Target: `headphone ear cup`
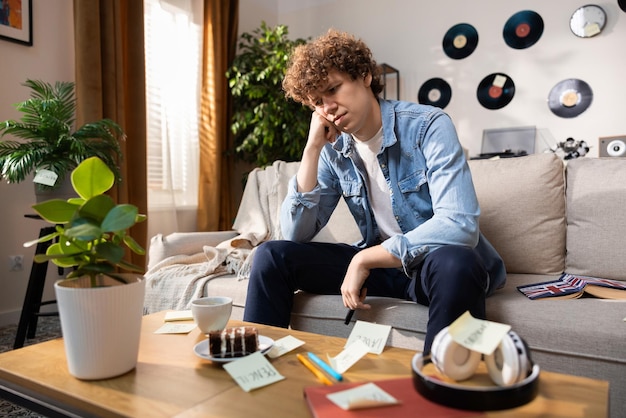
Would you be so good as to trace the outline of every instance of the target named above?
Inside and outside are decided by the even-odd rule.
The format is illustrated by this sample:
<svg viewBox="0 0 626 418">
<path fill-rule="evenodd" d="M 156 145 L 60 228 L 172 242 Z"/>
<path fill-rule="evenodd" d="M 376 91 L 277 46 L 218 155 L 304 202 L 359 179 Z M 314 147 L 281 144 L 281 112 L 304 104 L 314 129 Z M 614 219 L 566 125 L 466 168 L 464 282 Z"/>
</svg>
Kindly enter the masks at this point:
<svg viewBox="0 0 626 418">
<path fill-rule="evenodd" d="M 514 331 L 510 331 L 509 334 L 519 354 L 520 366 L 520 374 L 519 381 L 525 379 L 532 371 L 534 364 L 532 360 L 530 349 L 525 340 L 521 337 Z"/>
<path fill-rule="evenodd" d="M 500 344 L 492 354 L 485 357 L 485 362 L 492 381 L 500 386 L 510 386 L 524 379 L 532 368 L 532 362 L 530 358 L 528 347 L 524 341 L 514 331 L 510 331 L 503 339 Z"/>
<path fill-rule="evenodd" d="M 439 332 L 433 341 L 431 348 L 431 354 L 432 360 L 435 366 L 441 373 L 454 380 L 459 381 L 465 380 L 472 376 L 476 370 L 481 359 L 481 353 L 469 350 L 454 341 L 448 332 L 448 326 Z"/>
</svg>

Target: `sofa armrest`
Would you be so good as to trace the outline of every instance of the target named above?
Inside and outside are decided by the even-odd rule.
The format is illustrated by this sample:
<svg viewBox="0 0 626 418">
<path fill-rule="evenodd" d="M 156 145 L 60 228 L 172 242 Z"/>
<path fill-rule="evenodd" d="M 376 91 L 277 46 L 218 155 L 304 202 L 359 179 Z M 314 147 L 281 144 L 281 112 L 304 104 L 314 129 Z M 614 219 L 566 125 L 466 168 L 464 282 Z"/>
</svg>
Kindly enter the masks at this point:
<svg viewBox="0 0 626 418">
<path fill-rule="evenodd" d="M 238 235 L 237 231 L 230 231 L 189 232 L 183 233 L 173 233 L 168 235 L 158 234 L 151 238 L 149 248 L 147 269 L 149 270 L 159 262 L 171 256 L 178 255 L 190 255 L 202 252 L 204 246 L 215 246 Z"/>
</svg>

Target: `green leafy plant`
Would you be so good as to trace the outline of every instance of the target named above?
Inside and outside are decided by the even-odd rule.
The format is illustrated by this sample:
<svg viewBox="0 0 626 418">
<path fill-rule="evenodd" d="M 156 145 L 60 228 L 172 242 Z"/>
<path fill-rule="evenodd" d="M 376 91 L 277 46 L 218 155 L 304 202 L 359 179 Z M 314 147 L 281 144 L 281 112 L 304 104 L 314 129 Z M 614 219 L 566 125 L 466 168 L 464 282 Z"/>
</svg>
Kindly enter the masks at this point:
<svg viewBox="0 0 626 418">
<path fill-rule="evenodd" d="M 263 167 L 276 160 L 295 161 L 299 160 L 306 141 L 311 115 L 310 109 L 290 99 L 286 98 L 282 89 L 282 83 L 291 53 L 296 46 L 305 43 L 305 39 L 289 40 L 287 26 L 281 24 L 271 29 L 263 21 L 261 26 L 250 33 L 242 33 L 238 47 L 239 51 L 226 74 L 234 101 L 231 129 L 235 136 L 235 154 L 238 159 Z"/>
<path fill-rule="evenodd" d="M 30 99 L 14 105 L 23 115 L 20 121 L 8 120 L 0 123 L 0 139 L 9 134 L 22 140 L 0 140 L 0 177 L 4 178 L 10 183 L 22 182 L 29 174 L 45 169 L 56 173 L 58 179 L 53 188 L 62 183 L 68 173 L 86 158 L 97 156 L 112 170 L 117 181 L 121 179 L 118 163 L 121 156 L 120 142 L 125 136 L 120 126 L 109 119 L 88 123 L 73 131 L 76 110 L 75 87 L 74 82 L 57 82 L 53 84 L 42 81 L 28 79 L 23 85 L 31 89 Z M 37 184 L 43 190 L 50 189 L 49 186 Z"/>
<path fill-rule="evenodd" d="M 138 213 L 138 208 L 130 204 L 116 204 L 111 197 L 105 194 L 115 183 L 115 175 L 99 157 L 91 157 L 82 161 L 72 172 L 71 177 L 72 185 L 78 196 L 67 200 L 53 199 L 33 205 L 33 209 L 45 220 L 56 225 L 56 232 L 23 244 L 28 247 L 39 242 L 54 241 L 45 254 L 35 255 L 35 262 L 51 261 L 62 268 L 75 268 L 65 278 L 72 279 L 86 275 L 90 277 L 92 286 L 96 287 L 98 275 L 105 274 L 125 283 L 124 277 L 116 273 L 117 268 L 134 272 L 142 272 L 141 268 L 124 260 L 125 246 L 137 254 L 145 254 L 145 250 L 128 234 L 128 229 L 137 223 L 145 220 L 146 216 Z"/>
</svg>

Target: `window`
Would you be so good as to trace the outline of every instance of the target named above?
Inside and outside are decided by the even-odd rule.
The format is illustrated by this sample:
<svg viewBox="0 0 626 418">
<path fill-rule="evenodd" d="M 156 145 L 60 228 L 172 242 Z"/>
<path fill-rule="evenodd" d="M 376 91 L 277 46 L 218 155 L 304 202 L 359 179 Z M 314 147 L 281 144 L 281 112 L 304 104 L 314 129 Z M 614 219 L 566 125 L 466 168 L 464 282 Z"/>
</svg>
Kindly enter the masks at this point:
<svg viewBox="0 0 626 418">
<path fill-rule="evenodd" d="M 194 211 L 197 207 L 198 183 L 198 133 L 200 98 L 202 55 L 202 2 L 191 0 L 144 0 L 146 72 L 147 128 L 148 204 L 150 213 L 172 209 Z M 176 231 L 181 229 L 173 226 Z"/>
</svg>

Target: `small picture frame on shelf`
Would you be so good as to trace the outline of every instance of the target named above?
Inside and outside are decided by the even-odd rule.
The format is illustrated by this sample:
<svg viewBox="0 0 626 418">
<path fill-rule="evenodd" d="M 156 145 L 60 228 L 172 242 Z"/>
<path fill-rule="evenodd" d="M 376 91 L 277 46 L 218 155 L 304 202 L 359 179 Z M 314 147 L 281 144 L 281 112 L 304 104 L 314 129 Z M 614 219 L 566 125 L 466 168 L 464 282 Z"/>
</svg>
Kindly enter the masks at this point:
<svg viewBox="0 0 626 418">
<path fill-rule="evenodd" d="M 0 39 L 1 39 L 29 46 L 33 46 L 32 33 L 32 0 L 0 0 Z"/>
</svg>

